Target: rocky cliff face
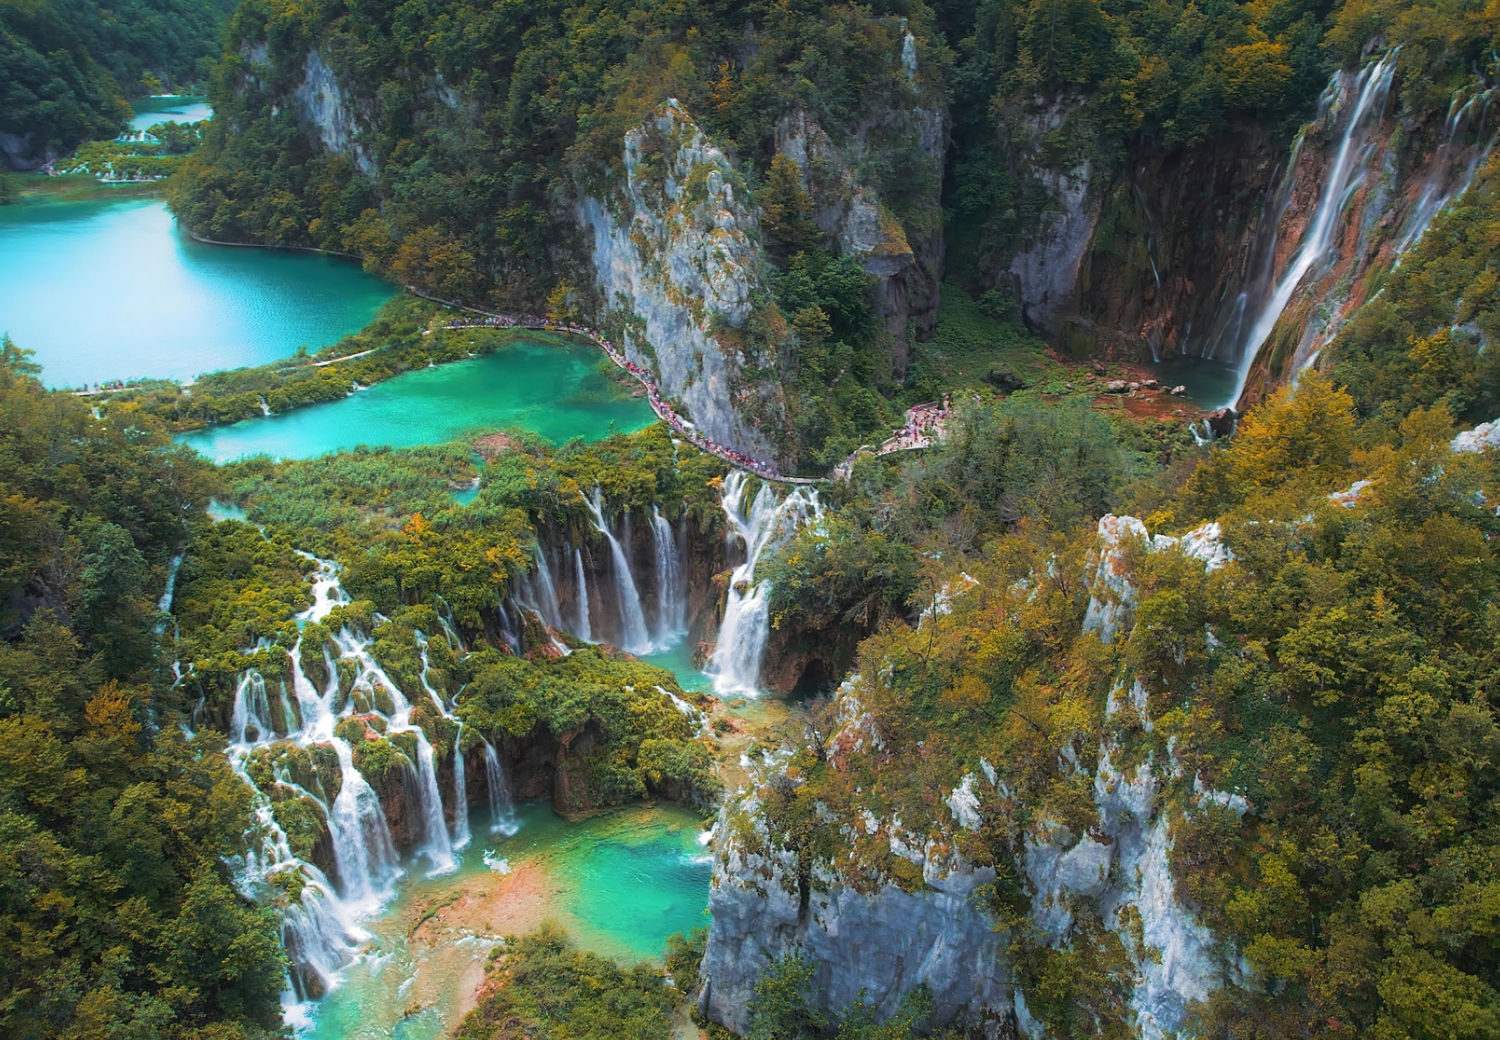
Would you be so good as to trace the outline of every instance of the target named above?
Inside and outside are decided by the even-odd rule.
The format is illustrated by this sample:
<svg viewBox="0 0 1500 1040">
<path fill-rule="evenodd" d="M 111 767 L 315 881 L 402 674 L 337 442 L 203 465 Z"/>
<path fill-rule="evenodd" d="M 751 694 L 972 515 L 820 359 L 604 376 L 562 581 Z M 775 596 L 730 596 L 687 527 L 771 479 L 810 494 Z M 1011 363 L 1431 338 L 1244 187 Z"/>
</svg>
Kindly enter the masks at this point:
<svg viewBox="0 0 1500 1040">
<path fill-rule="evenodd" d="M 315 50 L 308 53 L 303 69 L 303 79 L 292 95 L 298 114 L 310 137 L 316 138 L 325 150 L 349 158 L 362 175 L 373 179 L 376 174 L 376 165 L 369 149 L 361 140 L 353 105 L 334 72 L 327 63 L 321 51 Z"/>
<path fill-rule="evenodd" d="M 653 372 L 664 395 L 681 404 L 681 413 L 710 439 L 761 458 L 773 455 L 767 431 L 779 424 L 781 404 L 776 386 L 753 375 L 759 369 L 773 369 L 777 360 L 742 332 L 752 310 L 752 294 L 764 290 L 765 256 L 759 245 L 759 227 L 744 183 L 722 151 L 710 142 L 677 101 L 671 101 L 646 123 L 625 135 L 622 172 L 599 198 L 584 193 L 575 216 L 592 239 L 594 272 L 608 313 L 631 360 Z"/>
<path fill-rule="evenodd" d="M 1448 114 L 1393 112 L 1393 62 L 1334 75 L 1313 119 L 1293 143 L 1289 159 L 1268 130 L 1249 125 L 1185 151 L 1147 144 L 1117 174 L 1099 170 L 1072 119 L 1080 100 L 1041 99 L 1008 114 L 1014 174 L 1042 186 L 1047 205 L 1036 226 L 997 277 L 1013 284 L 1027 324 L 1074 354 L 1145 360 L 1192 354 L 1247 368 L 1249 400 L 1308 365 L 1440 209 L 1464 190 L 1492 142 L 1479 125 L 1484 98 L 1457 97 Z"/>
<path fill-rule="evenodd" d="M 716 825 L 717 850 L 710 907 L 714 917 L 702 970 L 700 1005 L 710 1018 L 738 1031 L 748 1025 L 745 1008 L 759 974 L 772 959 L 799 950 L 815 964 L 814 999 L 833 1012 L 864 995 L 885 1015 L 895 1011 L 903 994 L 924 983 L 934 997 L 934 1017 L 992 1036 L 1022 1034 L 1040 1040 L 1049 1033 L 1029 1010 L 1024 984 L 1009 954 L 1017 932 L 998 929 L 983 888 L 996 880 L 998 870 L 1023 879 L 1030 939 L 1061 947 L 1072 943 L 1084 919 L 1119 943 L 1129 978 L 1129 1023 L 1145 1038 L 1163 1037 L 1181 1028 L 1192 1001 L 1202 1000 L 1235 970 L 1229 952 L 1178 898 L 1169 866 L 1173 824 L 1186 807 L 1212 801 L 1243 814 L 1244 799 L 1207 790 L 1172 760 L 1137 760 L 1106 736 L 1089 768 L 1086 749 L 1069 744 L 1057 748 L 1058 768 L 1068 774 L 1090 769 L 1095 819 L 1081 834 L 1044 819 L 1032 828 L 1012 863 L 985 862 L 976 836 L 1014 804 L 1002 771 L 982 760 L 979 769 L 953 776 L 940 792 L 947 821 L 922 833 L 903 825 L 901 808 L 837 810 L 818 802 L 818 856 L 769 825 L 763 807 L 780 791 L 794 790 L 801 782 L 786 749 L 749 764 L 750 783 L 726 802 Z M 1091 581 L 1094 593 L 1084 625 L 1108 643 L 1130 624 L 1133 600 L 1125 543 L 1138 542 L 1148 552 L 1177 547 L 1212 570 L 1230 559 L 1213 524 L 1180 539 L 1151 538 L 1138 520 L 1111 516 L 1102 521 Z M 888 751 L 887 738 L 861 698 L 867 679 L 855 675 L 839 689 L 839 727 L 822 752 L 839 770 L 876 768 Z M 1151 726 L 1144 689 L 1121 678 L 1105 709 L 1109 716 L 1129 709 Z M 915 869 L 879 866 L 886 853 Z"/>
<path fill-rule="evenodd" d="M 936 325 L 945 250 L 940 219 L 915 220 L 905 225 L 882 201 L 873 185 L 859 178 L 858 170 L 877 156 L 884 144 L 876 144 L 871 137 L 876 130 L 911 144 L 903 158 L 916 166 L 910 172 L 932 185 L 934 211 L 936 186 L 941 183 L 945 137 L 945 111 L 935 106 L 912 105 L 860 123 L 842 148 L 836 146 L 816 119 L 801 110 L 781 120 L 776 133 L 776 149 L 797 162 L 814 205 L 812 219 L 835 242 L 840 255 L 860 257 L 866 272 L 875 278 L 875 306 L 890 339 L 892 379 L 904 380 L 910 357 L 910 339 L 928 340 Z M 909 69 L 915 75 L 914 55 Z"/>
</svg>

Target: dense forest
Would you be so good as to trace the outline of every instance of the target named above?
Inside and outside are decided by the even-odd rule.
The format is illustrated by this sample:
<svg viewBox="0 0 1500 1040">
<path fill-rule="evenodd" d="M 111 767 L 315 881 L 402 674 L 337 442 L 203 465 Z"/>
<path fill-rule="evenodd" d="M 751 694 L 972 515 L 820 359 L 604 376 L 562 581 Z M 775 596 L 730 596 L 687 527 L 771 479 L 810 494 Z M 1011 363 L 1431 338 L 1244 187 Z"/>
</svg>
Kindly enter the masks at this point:
<svg viewBox="0 0 1500 1040">
<path fill-rule="evenodd" d="M 1500 448 L 1467 432 L 1500 414 L 1500 157 L 1483 144 L 1449 205 L 1433 208 L 1408 247 L 1344 287 L 1349 320 L 1329 323 L 1308 366 L 1265 380 L 1213 429 L 1186 399 L 1028 319 L 1010 260 L 1057 211 L 1055 186 L 1085 169 L 1117 176 L 1085 274 L 1157 261 L 1122 244 L 1145 197 L 1132 171 L 1254 139 L 1278 165 L 1333 138 L 1307 120 L 1334 105 L 1331 74 L 1390 65 L 1394 153 L 1446 154 L 1464 112 L 1485 111 L 1499 74 L 1497 9 L 1471 0 L 1281 0 L 1275 3 L 1084 0 L 406 2 L 176 0 L 104 10 L 76 0 L 0 0 L 0 145 L 29 157 L 114 133 L 136 92 L 209 79 L 216 115 L 166 188 L 181 221 L 211 238 L 337 251 L 412 289 L 357 336 L 274 364 L 84 398 L 45 389 L 29 353 L 0 340 L 0 957 L 0 1034 L 19 1038 L 249 1040 L 288 1035 L 284 1005 L 329 992 L 305 930 L 335 892 L 361 882 L 335 843 L 357 832 L 370 877 L 398 875 L 397 853 L 437 857 L 489 769 L 571 818 L 660 798 L 717 817 L 712 906 L 754 910 L 669 941 L 660 963 L 617 964 L 554 923 L 494 942 L 460 1040 L 664 1040 L 690 1029 L 767 1040 L 1200 1037 L 1206 1040 L 1486 1040 L 1500 1029 Z M 714 389 L 786 466 L 822 475 L 804 521 L 779 528 L 746 574 L 737 526 L 794 491 L 731 469 L 662 422 L 634 434 L 554 445 L 523 430 L 475 430 L 449 444 L 213 465 L 171 440 L 176 433 L 337 400 L 373 383 L 554 334 L 448 327 L 444 300 L 644 336 L 646 318 L 604 296 L 582 213 L 593 203 L 635 240 L 712 207 L 702 251 L 744 297 L 738 323 L 706 315 L 712 276 L 663 290 L 740 366 Z M 767 645 L 795 693 L 765 727 L 610 642 L 590 621 L 662 592 L 621 576 L 674 538 L 699 612 L 687 655 L 710 662 L 731 603 L 764 596 Z M 938 987 L 857 974 L 892 947 L 973 914 L 984 941 L 912 967 L 968 985 L 1003 976 L 1007 1004 L 960 1022 Z M 943 401 L 944 434 L 922 450 L 851 456 L 920 403 Z M 857 906 L 909 908 L 944 890 L 950 871 L 983 881 L 908 928 Z M 1141 995 L 1191 960 L 1211 982 L 1169 1007 Z M 1152 891 L 1122 850 L 1146 833 L 1160 857 Z M 671 134 L 714 159 L 676 181 Z M 1361 197 L 1348 239 L 1385 219 Z M 1220 226 L 1158 229 L 1207 241 Z M 730 263 L 738 231 L 755 263 Z"/>
<path fill-rule="evenodd" d="M 351 253 L 406 286 L 495 309 L 610 322 L 613 301 L 598 298 L 576 207 L 622 177 L 621 139 L 670 98 L 736 163 L 759 215 L 757 238 L 768 263 L 751 295 L 750 318 L 716 326 L 711 335 L 741 365 L 736 397 L 780 455 L 804 471 L 823 470 L 938 386 L 903 340 L 927 341 L 943 274 L 999 320 L 1019 326 L 1022 313 L 1004 265 L 1057 211 L 1057 177 L 1082 168 L 1096 180 L 1156 156 L 1229 148 L 1245 133 L 1266 135 L 1283 150 L 1310 115 L 1332 69 L 1358 62 L 1372 43 L 1397 48 L 1400 110 L 1418 138 L 1458 89 L 1486 87 L 1494 26 L 1476 4 L 1107 5 L 1090 0 L 1062 3 L 731 4 L 594 3 L 529 7 L 292 5 L 256 0 L 237 10 L 213 92 L 219 119 L 170 196 L 185 222 L 213 238 L 307 245 Z M 881 241 L 861 255 L 828 222 L 861 199 L 877 201 Z M 874 288 L 883 249 L 917 258 L 903 289 Z M 832 150 L 793 157 L 799 125 Z"/>
<path fill-rule="evenodd" d="M 83 142 L 118 134 L 130 112 L 127 99 L 179 89 L 207 81 L 207 70 L 220 52 L 220 33 L 234 5 L 230 0 L 133 0 L 105 7 L 90 0 L 7 0 L 0 4 L 0 155 L 10 166 L 28 168 L 65 154 Z"/>
</svg>

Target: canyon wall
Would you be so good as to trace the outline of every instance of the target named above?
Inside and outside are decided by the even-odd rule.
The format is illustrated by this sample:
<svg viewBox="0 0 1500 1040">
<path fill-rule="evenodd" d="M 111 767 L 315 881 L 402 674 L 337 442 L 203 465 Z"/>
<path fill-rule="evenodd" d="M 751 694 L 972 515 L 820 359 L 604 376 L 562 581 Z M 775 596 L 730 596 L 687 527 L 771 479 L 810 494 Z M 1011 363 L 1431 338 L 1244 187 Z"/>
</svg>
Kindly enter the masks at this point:
<svg viewBox="0 0 1500 1040">
<path fill-rule="evenodd" d="M 613 178 L 600 199 L 584 193 L 575 217 L 592 237 L 592 265 L 610 324 L 619 330 L 618 340 L 631 360 L 652 372 L 663 394 L 679 404 L 681 414 L 710 439 L 757 457 L 773 457 L 770 438 L 758 425 L 774 429 L 781 421 L 782 404 L 776 384 L 752 374 L 775 368 L 774 344 L 757 343 L 740 332 L 751 315 L 754 293 L 764 292 L 767 261 L 759 245 L 758 224 L 746 184 L 720 149 L 711 142 L 674 99 L 648 121 L 625 135 L 621 176 Z"/>
<path fill-rule="evenodd" d="M 1014 175 L 1043 185 L 1047 204 L 1037 227 L 995 277 L 1013 287 L 1026 323 L 1070 354 L 1142 361 L 1182 355 L 1201 356 L 1238 368 L 1244 404 L 1308 366 L 1440 210 L 1464 191 L 1495 139 L 1482 123 L 1489 93 L 1456 95 L 1449 111 L 1398 112 L 1393 95 L 1394 59 L 1388 56 L 1355 71 L 1334 74 L 1311 120 L 1287 149 L 1266 127 L 1250 123 L 1187 150 L 1144 142 L 1117 172 L 1101 170 L 1085 143 L 1069 151 L 1052 142 L 1065 139 L 1083 99 L 1042 99 L 1007 114 Z"/>
</svg>

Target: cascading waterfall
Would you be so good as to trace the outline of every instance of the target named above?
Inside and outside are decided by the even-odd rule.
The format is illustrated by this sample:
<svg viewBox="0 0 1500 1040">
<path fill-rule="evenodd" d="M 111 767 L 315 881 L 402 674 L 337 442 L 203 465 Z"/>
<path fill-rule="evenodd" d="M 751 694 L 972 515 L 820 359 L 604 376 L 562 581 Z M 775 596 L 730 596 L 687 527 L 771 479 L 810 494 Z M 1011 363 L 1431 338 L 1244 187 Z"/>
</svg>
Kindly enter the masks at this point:
<svg viewBox="0 0 1500 1040">
<path fill-rule="evenodd" d="M 432 876 L 450 872 L 457 867 L 448 833 L 441 796 L 437 782 L 434 750 L 424 730 L 410 721 L 412 706 L 398 686 L 389 678 L 368 652 L 370 640 L 345 628 L 335 638 L 343 657 L 356 663 L 359 669 L 354 684 L 355 689 L 363 689 L 373 697 L 377 687 L 383 688 L 392 700 L 393 710 L 387 718 L 387 735 L 410 733 L 416 741 L 418 790 L 425 840 L 421 851 L 433 864 Z"/>
<path fill-rule="evenodd" d="M 1431 172 L 1423 187 L 1422 193 L 1397 246 L 1398 253 L 1404 252 L 1418 241 L 1436 216 L 1464 194 L 1472 183 L 1481 165 L 1494 149 L 1497 140 L 1493 132 L 1483 145 L 1471 150 L 1461 172 L 1452 185 L 1445 190 L 1444 181 L 1463 150 L 1463 134 L 1476 111 L 1479 117 L 1479 132 L 1483 133 L 1482 124 L 1496 89 L 1492 87 L 1466 97 L 1462 91 L 1454 93 L 1445 123 L 1444 136 Z"/>
<path fill-rule="evenodd" d="M 586 571 L 584 567 L 581 549 L 575 548 L 574 553 L 575 571 L 578 590 L 577 597 L 578 616 L 575 634 L 586 642 L 593 642 L 590 618 L 590 609 Z"/>
<path fill-rule="evenodd" d="M 595 527 L 606 539 L 610 547 L 620 608 L 621 632 L 620 647 L 628 652 L 638 654 L 651 653 L 652 646 L 640 598 L 627 555 L 620 542 L 611 531 L 604 517 L 600 490 L 595 488 L 592 496 L 586 499 Z"/>
<path fill-rule="evenodd" d="M 1395 69 L 1395 52 L 1391 52 L 1356 75 L 1353 109 L 1345 123 L 1333 163 L 1327 171 L 1314 214 L 1303 235 L 1295 255 L 1276 283 L 1251 327 L 1241 351 L 1231 404 L 1238 400 L 1244 390 L 1253 362 L 1306 275 L 1328 255 L 1340 212 L 1347 200 L 1348 188 L 1370 158 L 1369 139 L 1379 125 Z M 1325 96 L 1325 104 L 1343 87 L 1339 73 Z"/>
<path fill-rule="evenodd" d="M 470 845 L 471 837 L 468 816 L 465 761 L 462 750 L 463 720 L 450 711 L 442 696 L 431 684 L 428 678 L 430 663 L 427 637 L 420 631 L 415 631 L 415 637 L 422 666 L 419 675 L 421 684 L 439 713 L 446 719 L 455 723 L 457 730 L 455 736 L 453 757 L 454 818 L 452 845 L 453 850 L 460 850 Z"/>
<path fill-rule="evenodd" d="M 279 701 L 282 724 L 278 729 L 265 680 L 256 669 L 247 669 L 238 682 L 230 724 L 228 758 L 234 771 L 251 787 L 256 820 L 248 851 L 233 863 L 237 886 L 246 897 L 271 902 L 291 874 L 300 876 L 301 897 L 283 912 L 283 939 L 294 967 L 285 1004 L 288 1023 L 304 1015 L 298 1002 L 327 992 L 367 936 L 359 923 L 380 911 L 394 895 L 394 883 L 403 873 L 380 798 L 354 764 L 352 745 L 334 731 L 341 720 L 355 716 L 354 697 L 342 694 L 335 656 L 324 646 L 327 686 L 319 691 L 302 667 L 302 640 L 289 651 L 293 699 L 289 701 L 283 684 Z M 423 730 L 411 722 L 412 704 L 369 654 L 370 640 L 344 627 L 332 641 L 339 661 L 354 664 L 353 691 L 369 699 L 372 714 L 383 717 L 387 735 L 410 733 L 416 744 L 415 791 L 424 842 L 420 852 L 432 862 L 432 875 L 455 869 L 454 850 L 469 842 L 462 754 L 463 728 L 429 682 L 426 639 L 419 634 L 422 685 L 438 711 L 459 724 L 455 750 L 456 823 L 450 840 L 432 746 Z M 255 784 L 248 767 L 253 754 L 281 742 L 331 748 L 338 763 L 340 783 L 331 803 L 318 782 L 311 791 L 276 766 L 273 785 L 317 804 L 325 817 L 337 885 L 312 863 L 296 858 L 273 814 L 270 794 Z M 296 617 L 299 624 L 323 620 L 348 598 L 339 584 L 337 564 L 308 556 L 317 566 L 313 582 L 314 605 Z M 377 691 L 389 698 L 389 714 L 373 709 Z"/>
<path fill-rule="evenodd" d="M 722 623 L 709 667 L 715 691 L 721 695 L 757 696 L 761 660 L 769 632 L 770 581 L 754 582 L 755 569 L 765 549 L 790 534 L 804 519 L 821 516 L 821 507 L 816 490 L 801 486 L 778 502 L 770 484 L 763 481 L 747 513 L 742 508 L 748 478 L 744 472 L 734 471 L 725 480 L 721 503 L 732 529 L 731 537 L 738 537 L 744 545 L 746 560 L 733 570 Z"/>
<path fill-rule="evenodd" d="M 493 745 L 484 741 L 487 790 L 492 819 L 491 832 L 508 836 L 515 833 L 518 827 L 514 817 L 513 799 L 503 768 Z"/>
<path fill-rule="evenodd" d="M 457 731 L 455 737 L 453 754 L 454 758 L 453 778 L 455 803 L 454 816 L 454 832 L 453 849 L 458 850 L 466 848 L 471 842 L 472 838 L 468 815 L 466 769 L 462 747 L 464 723 L 457 719 Z"/>
<path fill-rule="evenodd" d="M 538 541 L 536 558 L 537 566 L 536 574 L 538 587 L 537 608 L 542 618 L 547 624 L 555 629 L 561 630 L 565 628 L 561 615 L 555 583 L 549 565 L 545 548 Z"/>
<path fill-rule="evenodd" d="M 677 641 L 686 631 L 686 592 L 675 530 L 670 523 L 662 516 L 658 507 L 652 506 L 652 523 L 656 564 L 656 578 L 658 594 L 658 626 L 656 641 L 659 646 L 668 646 Z"/>
</svg>

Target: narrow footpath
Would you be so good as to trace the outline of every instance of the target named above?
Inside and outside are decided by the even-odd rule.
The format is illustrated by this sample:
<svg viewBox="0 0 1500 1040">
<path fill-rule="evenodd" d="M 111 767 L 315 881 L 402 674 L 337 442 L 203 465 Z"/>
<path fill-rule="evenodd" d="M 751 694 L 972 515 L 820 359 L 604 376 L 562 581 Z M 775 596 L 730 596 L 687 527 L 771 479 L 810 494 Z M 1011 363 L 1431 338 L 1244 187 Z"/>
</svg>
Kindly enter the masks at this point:
<svg viewBox="0 0 1500 1040">
<path fill-rule="evenodd" d="M 412 294 L 479 317 L 451 321 L 445 327 L 451 330 L 470 328 L 522 328 L 566 333 L 587 339 L 603 351 L 620 368 L 641 384 L 655 413 L 687 441 L 731 465 L 770 481 L 796 485 L 814 485 L 848 478 L 859 455 L 883 455 L 898 451 L 920 450 L 946 438 L 945 423 L 951 411 L 947 400 L 914 406 L 906 412 L 907 423 L 877 448 L 862 446 L 836 467 L 828 478 L 795 477 L 782 474 L 767 461 L 751 457 L 702 435 L 691 422 L 680 417 L 664 398 L 648 372 L 630 360 L 602 332 L 576 323 L 551 321 L 530 316 L 497 314 L 425 294 L 409 286 L 407 290 Z"/>
</svg>

